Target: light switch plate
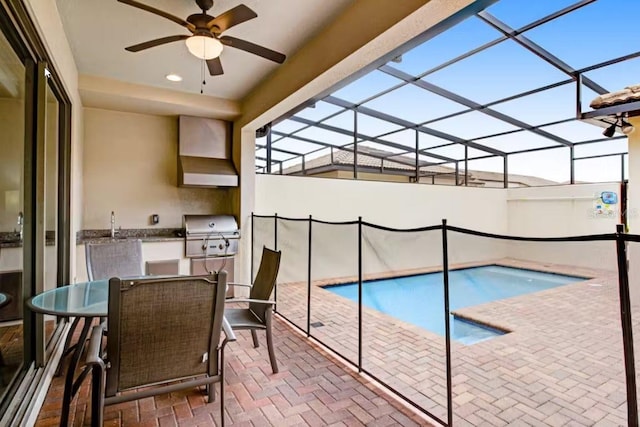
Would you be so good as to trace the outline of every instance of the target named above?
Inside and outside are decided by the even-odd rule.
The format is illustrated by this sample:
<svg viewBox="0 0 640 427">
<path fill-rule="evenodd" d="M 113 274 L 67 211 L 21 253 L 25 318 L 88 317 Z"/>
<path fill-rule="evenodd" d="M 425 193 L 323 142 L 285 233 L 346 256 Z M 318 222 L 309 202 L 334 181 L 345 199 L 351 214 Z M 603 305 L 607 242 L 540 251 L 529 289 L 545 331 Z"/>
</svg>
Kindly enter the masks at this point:
<svg viewBox="0 0 640 427">
<path fill-rule="evenodd" d="M 151 217 L 151 223 L 154 224 L 158 224 L 159 222 L 159 215 L 157 214 L 152 214 Z"/>
</svg>

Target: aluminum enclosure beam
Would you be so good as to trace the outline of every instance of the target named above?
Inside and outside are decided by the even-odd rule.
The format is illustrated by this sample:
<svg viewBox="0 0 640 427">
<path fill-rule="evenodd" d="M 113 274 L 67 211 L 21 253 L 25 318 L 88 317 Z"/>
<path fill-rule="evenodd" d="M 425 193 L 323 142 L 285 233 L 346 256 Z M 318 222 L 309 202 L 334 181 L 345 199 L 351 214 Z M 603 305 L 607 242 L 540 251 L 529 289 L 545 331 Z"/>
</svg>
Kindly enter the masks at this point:
<svg viewBox="0 0 640 427">
<path fill-rule="evenodd" d="M 355 133 L 351 131 L 333 126 L 322 123 L 316 123 L 310 120 L 294 116 L 289 118 L 291 120 L 311 125 L 322 129 L 345 135 L 351 136 Z M 409 147 L 396 143 L 365 135 L 360 133 L 356 133 L 357 138 L 373 142 L 393 148 L 403 150 L 407 150 Z M 426 154 L 432 157 L 452 162 L 456 160 L 445 156 L 433 154 Z M 296 134 L 289 134 L 292 137 Z M 357 112 L 362 112 L 359 108 Z"/>
<path fill-rule="evenodd" d="M 379 69 L 385 73 L 414 85 L 420 88 L 467 107 L 474 111 L 482 113 L 522 129 L 526 129 L 540 136 L 547 138 L 564 145 L 571 146 L 571 142 L 545 131 L 536 128 L 529 124 L 497 111 L 484 106 L 464 97 L 421 79 L 415 80 L 415 78 L 408 74 L 391 66 L 385 65 Z"/>
<path fill-rule="evenodd" d="M 575 79 L 576 77 L 576 70 L 551 53 L 523 35 L 516 32 L 516 30 L 492 15 L 485 11 L 480 11 L 477 16 L 491 26 L 544 60 L 556 68 Z M 588 78 L 583 77 L 583 81 L 585 85 L 597 93 L 600 94 L 608 93 L 609 91 Z"/>
<path fill-rule="evenodd" d="M 399 125 L 406 128 L 413 128 L 423 133 L 428 134 L 446 140 L 464 145 L 473 148 L 497 155 L 502 156 L 506 154 L 502 151 L 466 140 L 446 133 L 422 126 L 416 124 L 406 120 L 366 107 L 360 106 L 333 96 L 328 96 L 324 101 L 344 108 L 351 109 L 357 108 L 358 112 L 378 119 Z"/>
</svg>

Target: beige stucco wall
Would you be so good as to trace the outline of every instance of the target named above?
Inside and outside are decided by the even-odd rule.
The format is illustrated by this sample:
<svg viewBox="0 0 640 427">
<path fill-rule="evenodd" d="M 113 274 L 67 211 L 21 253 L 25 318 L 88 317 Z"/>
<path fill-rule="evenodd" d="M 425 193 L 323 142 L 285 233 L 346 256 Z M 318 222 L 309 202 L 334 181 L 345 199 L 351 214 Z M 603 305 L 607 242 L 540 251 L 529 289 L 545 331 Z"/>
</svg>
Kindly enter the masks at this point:
<svg viewBox="0 0 640 427">
<path fill-rule="evenodd" d="M 311 214 L 319 219 L 333 221 L 345 221 L 354 220 L 361 216 L 366 221 L 390 227 L 409 228 L 440 224 L 443 218 L 448 219 L 449 224 L 464 227 L 468 227 L 488 232 L 506 234 L 508 230 L 506 192 L 502 189 L 480 189 L 469 187 L 439 186 L 384 182 L 272 175 L 258 175 L 256 182 L 256 214 L 272 214 L 277 213 L 284 216 L 305 217 Z"/>
<path fill-rule="evenodd" d="M 409 178 L 405 176 L 399 175 L 395 175 L 387 174 L 383 175 L 374 173 L 358 172 L 358 179 L 363 180 L 375 181 L 396 182 L 402 182 L 406 183 L 409 182 Z M 354 179 L 353 172 L 341 170 L 337 172 L 337 178 L 346 179 Z"/>
<path fill-rule="evenodd" d="M 613 233 L 619 220 L 619 210 L 612 216 L 595 215 L 596 196 L 605 191 L 620 192 L 620 183 L 610 183 L 506 189 L 440 186 L 293 176 L 258 175 L 256 182 L 256 213 L 262 215 L 277 214 L 282 217 L 306 218 L 310 215 L 319 220 L 336 221 L 354 221 L 361 215 L 364 221 L 394 228 L 414 228 L 440 224 L 445 217 L 450 225 L 496 234 L 533 237 L 554 237 Z M 449 232 L 449 259 L 451 263 L 484 261 L 508 257 L 540 262 L 593 267 L 616 270 L 615 242 L 544 243 L 497 240 Z M 415 233 L 394 233 L 364 228 L 364 245 L 367 273 L 441 265 L 441 243 L 439 232 Z M 357 226 L 331 226 L 313 223 L 313 279 L 341 277 L 355 274 L 357 247 Z M 282 281 L 306 280 L 308 223 L 280 221 L 278 225 L 278 249 L 283 250 Z M 273 220 L 257 218 L 255 224 L 255 242 L 258 249 L 263 245 L 273 246 Z"/>
<path fill-rule="evenodd" d="M 611 183 L 584 184 L 507 189 L 508 215 L 508 234 L 515 236 L 540 237 L 555 237 L 614 233 L 617 225 L 620 221 L 620 204 L 613 206 L 614 215 L 597 215 L 595 209 L 599 195 L 605 191 L 615 191 L 620 197 L 620 182 Z M 510 253 L 514 258 L 581 266 L 602 268 L 616 270 L 615 246 L 614 242 L 544 243 L 531 243 L 511 242 Z"/>
<path fill-rule="evenodd" d="M 633 234 L 640 234 L 640 117 L 630 119 L 630 122 L 635 126 L 635 131 L 629 135 L 628 142 L 628 149 L 629 155 L 628 166 L 629 170 L 628 205 L 628 210 L 629 232 Z M 634 242 L 628 244 L 630 293 L 632 301 L 636 303 L 640 303 L 640 243 Z M 634 317 L 640 315 L 640 313 L 634 313 Z"/>
<path fill-rule="evenodd" d="M 155 227 L 166 228 L 182 228 L 182 214 L 230 213 L 228 189 L 182 188 L 177 186 L 178 117 L 160 116 L 87 108 L 84 112 L 85 139 L 84 162 L 84 194 L 83 229 L 106 229 L 110 227 L 110 213 L 114 210 L 116 217 L 116 227 L 129 228 L 148 228 L 150 214 L 160 215 L 160 223 Z"/>
<path fill-rule="evenodd" d="M 2 129 L 2 142 L 0 146 L 0 231 L 4 232 L 17 230 L 17 219 L 18 213 L 21 209 L 21 204 L 19 200 L 14 200 L 14 196 L 20 193 L 22 189 L 24 146 L 24 104 L 22 100 L 10 98 L 0 98 L 0 129 Z"/>
<path fill-rule="evenodd" d="M 439 225 L 442 219 L 447 219 L 449 224 L 501 234 L 507 233 L 507 214 L 506 193 L 502 190 L 339 179 L 270 175 L 258 175 L 256 182 L 256 214 L 306 218 L 310 215 L 319 220 L 332 221 L 355 221 L 360 215 L 365 222 L 402 229 Z M 366 261 L 365 273 L 373 273 L 441 265 L 442 258 L 440 230 L 418 233 L 392 233 L 366 227 L 363 231 L 363 242 Z M 313 224 L 313 275 L 315 279 L 351 276 L 357 273 L 357 226 L 332 226 Z M 278 248 L 284 252 L 279 279 L 285 282 L 306 279 L 308 228 L 307 222 L 280 222 L 278 228 Z M 450 237 L 451 263 L 496 259 L 507 256 L 506 245 L 499 241 L 479 239 L 452 233 Z M 257 248 L 265 244 L 272 247 L 272 220 L 257 219 L 255 228 Z"/>
</svg>

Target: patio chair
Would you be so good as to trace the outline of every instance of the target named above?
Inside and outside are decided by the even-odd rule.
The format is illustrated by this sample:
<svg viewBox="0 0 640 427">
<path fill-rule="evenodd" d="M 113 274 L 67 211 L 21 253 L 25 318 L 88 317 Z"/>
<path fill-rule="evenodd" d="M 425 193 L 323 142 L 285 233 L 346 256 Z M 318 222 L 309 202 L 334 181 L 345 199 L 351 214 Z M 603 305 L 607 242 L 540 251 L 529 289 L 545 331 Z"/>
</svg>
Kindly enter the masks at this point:
<svg viewBox="0 0 640 427">
<path fill-rule="evenodd" d="M 139 277 L 144 275 L 142 259 L 142 245 L 141 240 L 126 240 L 99 244 L 87 243 L 85 247 L 86 261 L 88 280 L 91 281 L 105 279 L 109 279 L 113 277 Z"/>
<path fill-rule="evenodd" d="M 256 330 L 265 330 L 270 361 L 273 373 L 278 373 L 278 368 L 273 346 L 272 331 L 272 310 L 275 303 L 269 299 L 275 285 L 279 269 L 281 255 L 281 251 L 273 251 L 263 246 L 261 262 L 256 276 L 253 285 L 234 283 L 228 285 L 250 287 L 250 294 L 248 299 L 236 298 L 228 299 L 226 303 L 248 303 L 248 308 L 225 308 L 225 316 L 234 330 L 250 329 L 252 335 L 254 347 L 259 347 Z"/>
<path fill-rule="evenodd" d="M 85 251 L 87 274 L 89 281 L 108 279 L 115 277 L 140 277 L 144 276 L 143 268 L 142 245 L 141 240 L 130 240 L 114 241 L 106 243 L 89 243 L 85 244 Z M 63 355 L 69 354 L 73 349 L 71 342 L 74 336 L 74 332 L 81 318 L 82 317 L 75 317 L 72 324 L 64 344 Z M 63 365 L 60 362 L 56 374 L 61 372 Z M 106 322 L 106 318 L 101 318 L 100 323 Z"/>
<path fill-rule="evenodd" d="M 127 279 L 112 278 L 109 283 L 109 301 L 108 305 L 109 327 L 106 331 L 106 357 L 102 353 L 101 344 L 105 328 L 103 323 L 93 328 L 87 354 L 86 363 L 92 370 L 91 426 L 102 426 L 104 406 L 148 397 L 203 385 L 207 386 L 209 401 L 213 401 L 215 396 L 214 382 L 220 382 L 220 397 L 221 425 L 224 425 L 224 350 L 227 343 L 236 340 L 233 331 L 224 318 L 224 310 L 226 286 L 226 271 L 207 276 L 178 276 L 174 277 Z M 222 330 L 226 337 L 220 342 Z"/>
</svg>

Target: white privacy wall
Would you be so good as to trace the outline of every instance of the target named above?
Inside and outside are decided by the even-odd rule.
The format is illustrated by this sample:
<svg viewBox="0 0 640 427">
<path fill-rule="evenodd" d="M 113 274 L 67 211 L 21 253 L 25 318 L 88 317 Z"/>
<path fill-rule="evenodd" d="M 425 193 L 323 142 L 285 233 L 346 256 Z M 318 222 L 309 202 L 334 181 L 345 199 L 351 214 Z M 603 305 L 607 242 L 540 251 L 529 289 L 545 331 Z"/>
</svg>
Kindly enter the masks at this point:
<svg viewBox="0 0 640 427">
<path fill-rule="evenodd" d="M 313 218 L 326 221 L 354 221 L 361 215 L 366 222 L 396 228 L 415 228 L 441 224 L 443 218 L 448 219 L 448 224 L 500 234 L 507 234 L 507 213 L 506 194 L 503 190 L 440 186 L 273 175 L 257 175 L 256 180 L 256 214 L 301 218 Z M 365 274 L 407 270 L 441 265 L 442 257 L 441 231 L 417 233 L 396 233 L 363 227 L 363 257 Z M 352 277 L 357 275 L 357 226 L 330 226 L 314 223 L 312 227 L 312 278 L 316 280 L 340 277 Z M 283 253 L 279 282 L 307 280 L 308 223 L 280 221 L 278 228 L 278 247 Z M 449 243 L 455 256 L 452 262 L 463 262 L 494 259 L 506 257 L 506 246 L 504 242 L 453 235 Z M 256 245 L 272 246 L 273 221 L 257 220 L 254 232 Z M 259 261 L 257 255 L 254 259 L 254 274 Z"/>
<path fill-rule="evenodd" d="M 357 220 L 358 216 L 362 216 L 364 221 L 396 228 L 412 228 L 440 224 L 442 219 L 446 218 L 449 224 L 462 227 L 469 227 L 493 233 L 507 234 L 507 218 L 506 195 L 503 189 L 480 189 L 469 187 L 461 187 L 321 178 L 271 175 L 256 175 L 256 213 L 268 215 L 276 213 L 281 216 L 306 217 L 311 214 L 316 218 L 329 221 Z"/>
<path fill-rule="evenodd" d="M 547 187 L 517 188 L 507 190 L 508 218 L 508 234 L 517 236 L 554 237 L 614 233 L 616 229 L 616 224 L 620 223 L 620 203 L 613 205 L 613 215 L 595 215 L 595 208 L 599 195 L 604 191 L 615 191 L 620 197 L 620 183 L 606 183 L 570 185 Z M 510 257 L 536 261 L 616 270 L 615 242 L 543 243 L 527 243 L 511 242 L 509 250 Z"/>
<path fill-rule="evenodd" d="M 473 188 L 270 175 L 256 175 L 256 214 L 301 218 L 312 218 L 328 221 L 354 221 L 361 215 L 364 221 L 394 228 L 414 228 L 440 224 L 445 217 L 450 225 L 496 234 L 533 237 L 556 237 L 592 234 L 613 233 L 619 220 L 619 204 L 615 215 L 608 217 L 594 215 L 595 200 L 602 191 L 614 191 L 620 195 L 620 183 L 586 184 L 528 188 L 500 189 Z M 611 242 L 553 243 L 526 243 L 488 239 L 449 232 L 449 259 L 452 264 L 508 257 L 542 262 L 615 269 L 615 245 Z M 363 254 L 365 275 L 441 265 L 441 235 L 439 231 L 419 233 L 395 233 L 363 227 Z M 312 278 L 316 280 L 357 276 L 357 226 L 330 226 L 314 223 L 312 227 Z M 282 282 L 307 280 L 308 222 L 281 222 L 278 227 L 278 248 L 284 252 L 280 276 Z M 257 219 L 254 232 L 256 247 L 273 245 L 273 221 Z M 254 274 L 259 263 L 259 255 L 254 260 Z"/>
</svg>

